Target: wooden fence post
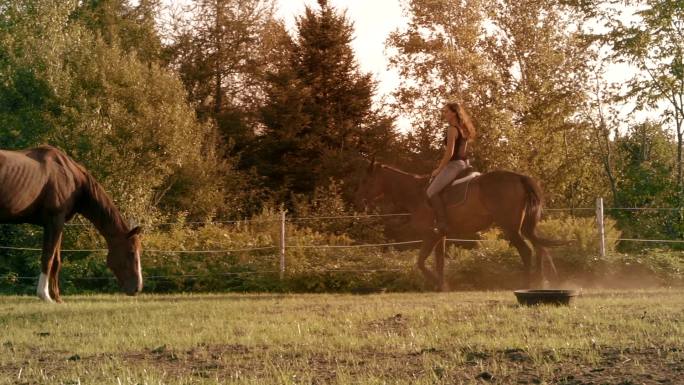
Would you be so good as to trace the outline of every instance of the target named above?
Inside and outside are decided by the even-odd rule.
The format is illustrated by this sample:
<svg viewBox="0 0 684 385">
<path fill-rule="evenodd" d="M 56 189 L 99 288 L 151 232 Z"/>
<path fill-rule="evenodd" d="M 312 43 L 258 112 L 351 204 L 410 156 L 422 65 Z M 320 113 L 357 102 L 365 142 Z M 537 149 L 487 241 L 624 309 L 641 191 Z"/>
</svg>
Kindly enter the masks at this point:
<svg viewBox="0 0 684 385">
<path fill-rule="evenodd" d="M 596 217 L 599 236 L 599 248 L 601 258 L 605 257 L 605 236 L 604 217 L 604 213 L 603 198 L 599 197 L 596 201 Z"/>
<path fill-rule="evenodd" d="M 283 209 L 281 212 L 280 229 L 280 243 L 279 247 L 280 263 L 280 277 L 281 281 L 284 277 L 285 271 L 285 243 L 286 245 L 285 235 L 286 213 Z"/>
</svg>

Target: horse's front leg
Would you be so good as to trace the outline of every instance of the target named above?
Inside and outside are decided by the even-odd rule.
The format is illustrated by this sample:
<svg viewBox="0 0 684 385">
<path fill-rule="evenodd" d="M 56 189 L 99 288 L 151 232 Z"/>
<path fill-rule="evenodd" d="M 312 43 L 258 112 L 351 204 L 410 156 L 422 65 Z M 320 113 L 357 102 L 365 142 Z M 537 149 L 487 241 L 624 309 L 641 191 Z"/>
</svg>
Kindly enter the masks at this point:
<svg viewBox="0 0 684 385">
<path fill-rule="evenodd" d="M 53 301 L 50 295 L 50 278 L 52 274 L 53 265 L 61 240 L 64 222 L 56 219 L 44 226 L 43 246 L 41 260 L 41 272 L 37 288 L 37 293 L 38 297 L 47 302 L 53 303 Z"/>
<path fill-rule="evenodd" d="M 437 278 L 437 290 L 446 292 L 450 290 L 445 278 L 444 270 L 445 266 L 446 237 L 442 237 L 437 240 L 435 251 L 435 267 Z"/>
<path fill-rule="evenodd" d="M 441 283 L 439 277 L 426 266 L 426 260 L 434 249 L 437 242 L 442 238 L 434 235 L 428 235 L 423 237 L 422 243 L 417 264 L 418 269 L 422 272 L 428 282 L 432 285 L 438 288 Z"/>
</svg>

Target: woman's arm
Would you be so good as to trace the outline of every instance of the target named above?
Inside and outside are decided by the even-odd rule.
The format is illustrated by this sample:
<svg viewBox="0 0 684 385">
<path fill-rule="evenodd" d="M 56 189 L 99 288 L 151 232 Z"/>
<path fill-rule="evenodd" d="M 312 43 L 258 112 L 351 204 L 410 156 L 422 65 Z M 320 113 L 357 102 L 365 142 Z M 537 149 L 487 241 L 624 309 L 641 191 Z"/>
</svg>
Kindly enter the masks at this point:
<svg viewBox="0 0 684 385">
<path fill-rule="evenodd" d="M 447 133 L 447 139 L 444 153 L 437 168 L 433 171 L 432 176 L 437 175 L 449 162 L 453 155 L 455 143 L 458 135 L 460 135 L 459 131 L 455 126 L 449 125 Z"/>
</svg>

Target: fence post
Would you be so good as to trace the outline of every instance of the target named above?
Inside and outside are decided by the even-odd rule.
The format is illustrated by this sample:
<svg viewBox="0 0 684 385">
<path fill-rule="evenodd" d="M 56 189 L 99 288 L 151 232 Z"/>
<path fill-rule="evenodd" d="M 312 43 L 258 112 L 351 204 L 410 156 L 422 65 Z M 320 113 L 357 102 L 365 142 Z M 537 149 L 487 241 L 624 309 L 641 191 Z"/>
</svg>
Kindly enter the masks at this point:
<svg viewBox="0 0 684 385">
<path fill-rule="evenodd" d="M 602 258 L 605 257 L 605 236 L 604 217 L 604 213 L 603 198 L 599 197 L 596 201 L 596 215 L 599 237 L 599 243 L 600 255 Z"/>
<path fill-rule="evenodd" d="M 285 271 L 285 232 L 286 214 L 285 210 L 281 210 L 280 231 L 280 237 L 279 241 L 280 241 L 279 247 L 280 261 L 280 277 L 281 281 L 284 277 Z"/>
</svg>

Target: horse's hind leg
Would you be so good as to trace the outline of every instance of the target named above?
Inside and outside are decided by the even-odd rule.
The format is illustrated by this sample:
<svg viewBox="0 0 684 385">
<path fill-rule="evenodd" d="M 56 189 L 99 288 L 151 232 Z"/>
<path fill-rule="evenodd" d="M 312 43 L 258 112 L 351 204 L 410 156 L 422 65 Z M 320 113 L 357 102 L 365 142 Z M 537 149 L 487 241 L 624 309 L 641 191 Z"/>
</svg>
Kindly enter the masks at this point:
<svg viewBox="0 0 684 385">
<path fill-rule="evenodd" d="M 539 281 L 543 284 L 547 278 L 551 284 L 558 283 L 558 276 L 556 268 L 547 248 L 543 246 L 533 244 L 535 249 L 536 265 L 537 271 L 534 272 L 539 276 Z M 545 272 L 550 272 L 550 278 Z M 548 266 L 547 270 L 544 266 Z"/>
<path fill-rule="evenodd" d="M 541 279 L 536 273 L 533 279 L 532 274 L 532 250 L 522 237 L 519 231 L 506 231 L 506 236 L 510 242 L 517 250 L 522 260 L 525 271 L 525 286 L 528 288 L 538 285 Z"/>
</svg>

